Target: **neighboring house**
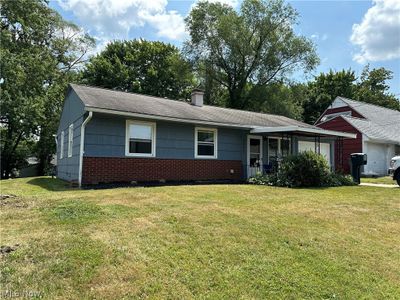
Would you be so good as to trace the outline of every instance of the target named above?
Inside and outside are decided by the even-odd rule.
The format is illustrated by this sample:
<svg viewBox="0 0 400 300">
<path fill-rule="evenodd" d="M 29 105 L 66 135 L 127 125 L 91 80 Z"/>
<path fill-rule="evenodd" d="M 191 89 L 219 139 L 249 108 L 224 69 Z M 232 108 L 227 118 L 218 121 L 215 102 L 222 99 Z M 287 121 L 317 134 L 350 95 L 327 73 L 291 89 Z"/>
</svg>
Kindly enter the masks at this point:
<svg viewBox="0 0 400 300">
<path fill-rule="evenodd" d="M 323 153 L 332 167 L 334 162 L 334 142 L 336 138 L 355 138 L 354 134 L 344 133 L 324 130 L 286 117 L 203 105 L 203 92 L 196 90 L 192 93 L 191 103 L 138 94 L 121 92 L 100 88 L 71 84 L 67 93 L 57 135 L 58 178 L 82 184 L 93 184 L 107 182 L 153 181 L 232 180 L 236 181 L 243 180 L 256 173 L 273 170 L 280 158 L 289 154 L 309 149 Z"/>
<path fill-rule="evenodd" d="M 36 157 L 32 156 L 33 157 L 28 157 L 26 160 L 26 165 L 17 172 L 18 174 L 17 178 L 18 177 L 22 178 L 29 177 L 39 176 L 38 169 L 39 162 L 38 159 Z"/>
<path fill-rule="evenodd" d="M 383 175 L 387 174 L 391 158 L 396 155 L 400 155 L 400 112 L 398 111 L 341 97 L 337 97 L 316 122 L 316 126 L 325 129 L 343 131 L 356 134 L 356 139 L 352 139 L 344 140 L 342 146 L 337 142 L 336 147 L 343 147 L 343 160 L 339 162 L 337 157 L 335 164 L 337 168 L 342 168 L 345 172 L 349 173 L 350 169 L 350 164 L 348 158 L 351 153 L 362 152 L 367 153 L 367 165 L 364 166 L 362 173 L 366 175 Z"/>
<path fill-rule="evenodd" d="M 39 161 L 35 156 L 31 156 L 26 159 L 26 165 L 18 170 L 15 170 L 13 176 L 21 178 L 39 176 L 39 168 L 38 170 L 39 165 Z M 50 163 L 54 166 L 56 165 L 56 157 L 54 154 Z"/>
</svg>

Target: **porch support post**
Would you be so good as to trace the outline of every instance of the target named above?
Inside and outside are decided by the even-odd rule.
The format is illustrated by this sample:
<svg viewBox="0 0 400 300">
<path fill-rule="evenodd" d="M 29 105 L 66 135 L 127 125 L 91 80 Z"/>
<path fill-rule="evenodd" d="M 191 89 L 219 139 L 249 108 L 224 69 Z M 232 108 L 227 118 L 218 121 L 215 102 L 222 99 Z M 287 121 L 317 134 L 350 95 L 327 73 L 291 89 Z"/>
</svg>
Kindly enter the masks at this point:
<svg viewBox="0 0 400 300">
<path fill-rule="evenodd" d="M 293 155 L 294 153 L 294 145 L 293 134 L 290 134 L 290 154 Z"/>
<path fill-rule="evenodd" d="M 314 136 L 314 143 L 315 151 L 313 152 L 317 153 L 317 138 L 318 137 Z"/>
</svg>

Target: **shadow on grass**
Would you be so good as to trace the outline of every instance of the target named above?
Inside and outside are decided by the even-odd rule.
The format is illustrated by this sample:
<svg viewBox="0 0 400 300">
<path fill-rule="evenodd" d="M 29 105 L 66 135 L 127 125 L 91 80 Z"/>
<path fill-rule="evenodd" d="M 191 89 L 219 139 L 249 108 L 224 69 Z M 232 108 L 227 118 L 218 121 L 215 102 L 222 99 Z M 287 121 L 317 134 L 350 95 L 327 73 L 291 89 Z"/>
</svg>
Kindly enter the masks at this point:
<svg viewBox="0 0 400 300">
<path fill-rule="evenodd" d="M 49 191 L 67 191 L 75 189 L 71 187 L 69 183 L 60 179 L 56 178 L 44 177 L 40 177 L 42 178 L 35 178 L 28 181 L 26 182 L 29 184 L 38 186 L 45 189 Z"/>
</svg>

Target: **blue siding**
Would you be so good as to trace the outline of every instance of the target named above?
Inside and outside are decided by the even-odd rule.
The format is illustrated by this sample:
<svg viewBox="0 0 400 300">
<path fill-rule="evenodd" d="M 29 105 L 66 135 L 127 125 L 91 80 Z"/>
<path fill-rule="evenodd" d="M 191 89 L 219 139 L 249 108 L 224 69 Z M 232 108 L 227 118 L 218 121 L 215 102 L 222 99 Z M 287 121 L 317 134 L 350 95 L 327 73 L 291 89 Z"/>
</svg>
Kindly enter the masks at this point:
<svg viewBox="0 0 400 300">
<path fill-rule="evenodd" d="M 84 155 L 92 157 L 125 157 L 125 142 L 126 118 L 115 116 L 109 116 L 94 113 L 92 120 L 86 125 L 85 148 Z M 181 159 L 194 159 L 195 125 L 172 122 L 145 120 L 156 123 L 156 158 Z M 218 128 L 218 159 L 227 160 L 238 160 L 245 161 L 246 153 L 244 149 L 246 135 L 245 131 L 236 129 Z"/>
<path fill-rule="evenodd" d="M 93 117 L 86 126 L 85 131 L 85 137 L 84 156 L 103 157 L 123 157 L 125 154 L 125 119 L 118 117 L 100 115 L 93 112 Z"/>
<path fill-rule="evenodd" d="M 57 177 L 70 181 L 77 181 L 79 174 L 79 162 L 80 140 L 81 125 L 84 117 L 84 105 L 74 91 L 70 90 L 65 100 L 63 110 L 61 115 L 59 127 L 57 133 L 57 139 L 58 143 L 57 150 Z M 72 156 L 68 157 L 68 138 L 70 124 L 73 124 L 73 139 Z M 61 140 L 61 131 L 64 131 L 64 137 L 63 158 L 60 160 Z"/>
</svg>

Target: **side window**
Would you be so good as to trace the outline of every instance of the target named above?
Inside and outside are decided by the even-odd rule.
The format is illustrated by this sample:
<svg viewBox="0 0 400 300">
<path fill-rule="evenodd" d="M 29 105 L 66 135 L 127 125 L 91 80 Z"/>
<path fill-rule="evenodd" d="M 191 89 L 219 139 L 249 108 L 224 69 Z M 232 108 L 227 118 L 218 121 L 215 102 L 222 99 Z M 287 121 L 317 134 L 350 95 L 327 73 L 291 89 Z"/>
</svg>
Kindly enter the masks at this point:
<svg viewBox="0 0 400 300">
<path fill-rule="evenodd" d="M 156 131 L 156 124 L 154 123 L 135 121 L 127 121 L 126 132 L 126 155 L 129 156 L 155 157 L 155 145 L 156 141 L 155 137 Z"/>
<path fill-rule="evenodd" d="M 60 144 L 60 158 L 61 160 L 64 156 L 64 131 L 61 131 Z"/>
<path fill-rule="evenodd" d="M 201 128 L 196 128 L 195 131 L 195 158 L 217 158 L 217 129 Z"/>
<path fill-rule="evenodd" d="M 68 138 L 68 157 L 72 157 L 73 141 L 73 125 L 72 123 L 69 127 Z"/>
</svg>

